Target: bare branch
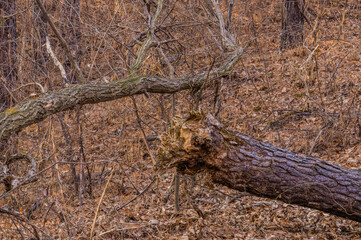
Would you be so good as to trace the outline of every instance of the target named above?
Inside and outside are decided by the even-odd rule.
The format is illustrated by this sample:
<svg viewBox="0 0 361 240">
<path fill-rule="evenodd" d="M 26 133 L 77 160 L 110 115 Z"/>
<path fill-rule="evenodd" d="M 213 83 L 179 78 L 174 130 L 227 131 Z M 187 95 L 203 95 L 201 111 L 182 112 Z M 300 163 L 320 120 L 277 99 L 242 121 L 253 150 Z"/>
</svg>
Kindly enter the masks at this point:
<svg viewBox="0 0 361 240">
<path fill-rule="evenodd" d="M 225 29 L 229 31 L 229 29 L 231 25 L 232 12 L 233 8 L 234 2 L 233 0 L 230 0 L 229 5 L 228 15 L 227 20 L 225 27 Z"/>
<path fill-rule="evenodd" d="M 53 60 L 55 65 L 59 68 L 63 81 L 67 84 L 69 81 L 67 79 L 66 72 L 63 66 L 58 59 L 53 51 L 51 47 L 50 41 L 48 35 L 46 38 L 46 48 L 48 53 Z"/>
<path fill-rule="evenodd" d="M 223 16 L 220 9 L 219 5 L 218 0 L 208 0 L 206 1 L 211 1 L 216 12 L 219 23 L 220 30 L 223 44 L 227 51 L 228 50 L 233 50 L 237 49 L 237 45 L 235 44 L 235 40 L 233 36 L 226 30 L 226 27 L 224 21 Z"/>
<path fill-rule="evenodd" d="M 45 8 L 41 2 L 41 0 L 35 0 L 42 12 L 45 18 L 54 32 L 56 36 L 60 42 L 65 51 L 66 54 L 73 67 L 77 74 L 81 82 L 81 83 L 85 83 L 85 79 L 81 70 L 78 64 L 75 60 L 70 50 L 68 45 L 65 40 L 62 36 L 57 29 L 55 25 L 48 14 Z"/>
<path fill-rule="evenodd" d="M 155 13 L 153 17 L 150 22 L 149 31 L 148 31 L 146 40 L 143 42 L 136 59 L 134 64 L 133 65 L 130 70 L 130 75 L 137 75 L 143 63 L 149 49 L 152 45 L 154 40 L 154 32 L 156 28 L 156 23 L 159 17 L 163 7 L 163 0 L 158 0 L 157 4 L 157 8 Z"/>
<path fill-rule="evenodd" d="M 24 222 L 29 225 L 35 230 L 38 230 L 43 233 L 46 237 L 50 239 L 55 239 L 46 233 L 46 232 L 29 221 L 25 216 L 18 212 L 2 207 L 0 207 L 0 214 L 5 214 L 11 216 L 13 216 L 20 221 Z"/>
<path fill-rule="evenodd" d="M 25 185 L 32 182 L 36 181 L 39 177 L 35 176 L 37 172 L 37 165 L 36 160 L 28 155 L 18 154 L 17 155 L 13 155 L 9 157 L 5 160 L 4 166 L 0 170 L 0 184 L 3 183 L 5 184 L 6 191 L 8 191 L 21 185 Z M 11 169 L 9 165 L 17 161 L 21 160 L 22 159 L 26 159 L 29 163 L 29 169 L 27 175 L 23 177 L 17 176 L 11 173 Z"/>
<path fill-rule="evenodd" d="M 0 114 L 0 141 L 8 139 L 13 134 L 32 124 L 40 122 L 50 115 L 67 110 L 72 109 L 78 105 L 92 104 L 109 101 L 132 95 L 141 94 L 146 92 L 155 93 L 172 93 L 188 89 L 200 87 L 207 78 L 208 72 L 203 72 L 198 74 L 177 78 L 168 79 L 155 76 L 131 76 L 125 79 L 108 83 L 97 84 L 93 83 L 73 85 L 67 88 L 62 89 L 56 92 L 50 92 L 42 95 L 37 98 L 22 102 Z M 224 64 L 219 67 L 212 70 L 209 74 L 209 80 L 228 75 L 231 70 L 239 61 L 245 49 L 240 47 L 230 56 Z"/>
</svg>

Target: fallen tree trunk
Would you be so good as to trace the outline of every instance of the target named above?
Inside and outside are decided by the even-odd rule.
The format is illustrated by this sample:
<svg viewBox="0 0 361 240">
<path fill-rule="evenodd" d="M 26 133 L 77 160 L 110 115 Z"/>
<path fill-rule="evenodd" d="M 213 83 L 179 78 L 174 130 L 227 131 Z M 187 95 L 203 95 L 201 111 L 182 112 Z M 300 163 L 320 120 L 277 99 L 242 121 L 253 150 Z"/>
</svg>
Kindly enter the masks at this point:
<svg viewBox="0 0 361 240">
<path fill-rule="evenodd" d="M 178 119 L 173 128 L 162 136 L 162 146 L 159 151 L 159 159 L 156 165 L 158 172 L 175 166 L 181 173 L 194 174 L 200 171 L 205 171 L 209 173 L 213 182 L 241 191 L 245 191 L 257 196 L 280 200 L 286 202 L 316 209 L 339 216 L 361 222 L 361 176 L 359 172 L 340 167 L 312 157 L 295 153 L 249 137 L 227 131 L 211 114 L 205 117 L 194 115 L 185 121 Z"/>
</svg>

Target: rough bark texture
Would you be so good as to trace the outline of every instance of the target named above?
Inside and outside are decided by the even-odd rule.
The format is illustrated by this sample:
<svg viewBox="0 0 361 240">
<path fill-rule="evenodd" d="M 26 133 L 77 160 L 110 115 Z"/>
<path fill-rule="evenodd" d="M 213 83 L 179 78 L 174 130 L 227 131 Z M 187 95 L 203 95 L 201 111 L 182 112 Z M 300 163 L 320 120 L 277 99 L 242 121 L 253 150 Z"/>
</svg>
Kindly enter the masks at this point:
<svg viewBox="0 0 361 240">
<path fill-rule="evenodd" d="M 16 59 L 16 9 L 15 0 L 4 0 L 0 2 L 0 63 L 0 76 L 1 74 L 0 83 L 0 112 L 10 106 L 11 101 L 11 97 L 9 92 L 15 83 L 17 78 Z"/>
<path fill-rule="evenodd" d="M 71 109 L 78 105 L 93 104 L 118 99 L 124 97 L 148 92 L 153 93 L 172 93 L 187 89 L 196 89 L 202 86 L 205 81 L 227 75 L 234 66 L 240 59 L 244 49 L 240 47 L 224 64 L 219 67 L 214 69 L 211 73 L 205 72 L 195 75 L 171 79 L 162 78 L 155 76 L 133 76 L 126 79 L 108 83 L 98 84 L 94 83 L 73 85 L 69 87 L 62 89 L 57 92 L 50 92 L 42 95 L 37 98 L 22 102 L 12 108 L 8 109 L 0 114 L 0 141 L 8 139 L 13 134 L 32 124 L 37 123 L 45 119 L 46 117 L 59 112 Z"/>
<path fill-rule="evenodd" d="M 304 16 L 303 18 L 304 4 L 305 0 L 284 0 L 282 23 L 281 49 L 281 50 L 289 48 L 293 48 L 302 44 L 303 42 L 303 34 Z"/>
<path fill-rule="evenodd" d="M 272 199 L 282 200 L 287 203 L 295 204 L 312 208 L 357 221 L 361 222 L 361 174 L 357 171 L 349 170 L 312 157 L 295 153 L 249 137 L 227 131 L 223 127 L 212 115 L 204 117 L 196 114 L 185 121 L 178 119 L 174 127 L 167 133 L 162 136 L 162 146 L 159 151 L 159 159 L 156 165 L 158 171 L 173 167 L 177 167 L 182 173 L 194 174 L 201 170 L 209 173 L 213 182 L 221 184 L 240 191 L 245 191 L 255 195 Z"/>
</svg>

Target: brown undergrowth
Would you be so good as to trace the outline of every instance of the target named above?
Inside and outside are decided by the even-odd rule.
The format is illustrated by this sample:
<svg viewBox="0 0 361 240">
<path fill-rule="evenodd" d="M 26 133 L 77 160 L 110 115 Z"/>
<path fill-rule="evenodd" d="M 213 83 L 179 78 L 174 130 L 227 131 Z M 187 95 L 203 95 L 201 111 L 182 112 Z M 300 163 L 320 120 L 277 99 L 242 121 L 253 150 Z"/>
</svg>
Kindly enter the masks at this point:
<svg viewBox="0 0 361 240">
<path fill-rule="evenodd" d="M 359 239 L 361 232 L 361 224 L 313 210 L 259 198 L 210 184 L 206 175 L 181 176 L 180 212 L 175 212 L 172 183 L 173 172 L 169 171 L 158 177 L 154 171 L 150 154 L 155 157 L 160 143 L 159 136 L 172 124 L 172 95 L 145 94 L 134 97 L 139 110 L 140 123 L 148 139 L 143 138 L 132 99 L 126 98 L 106 103 L 84 106 L 79 117 L 80 127 L 75 110 L 52 116 L 43 122 L 29 127 L 20 133 L 18 142 L 19 152 L 29 154 L 38 160 L 39 170 L 45 170 L 37 182 L 23 187 L 0 200 L 0 205 L 9 207 L 24 214 L 30 221 L 56 239 L 89 239 L 96 210 L 107 182 L 109 182 L 100 206 L 94 229 L 94 239 Z M 307 11 L 311 25 L 305 25 L 304 46 L 280 52 L 280 4 L 272 1 L 256 1 L 250 4 L 246 1 L 235 1 L 232 29 L 239 43 L 252 42 L 246 54 L 229 77 L 221 79 L 219 97 L 222 101 L 218 116 L 228 128 L 294 151 L 308 154 L 349 168 L 360 169 L 361 142 L 360 107 L 360 62 L 361 30 L 360 7 L 353 1 L 347 5 L 334 1 L 310 1 Z M 169 48 L 167 54 L 174 55 L 183 47 L 187 48 L 186 54 L 174 61 L 177 74 L 210 68 L 212 58 L 206 54 L 212 51 L 216 54 L 215 60 L 221 59 L 217 45 L 211 42 L 212 37 L 205 28 L 200 34 L 208 33 L 207 37 L 202 38 L 197 34 L 198 26 L 191 28 L 182 27 L 174 38 L 185 38 L 184 43 Z M 31 234 L 16 218 L 0 215 L 0 239 L 28 239 Z M 194 92 L 176 93 L 176 115 L 184 116 L 192 110 L 192 103 L 197 96 Z M 214 112 L 215 83 L 209 83 L 202 92 L 200 108 L 203 112 Z M 167 73 L 167 67 L 154 50 L 144 66 L 144 71 L 161 75 Z M 102 48 L 95 44 L 97 40 L 89 44 L 89 57 L 100 51 L 98 61 L 107 62 L 106 47 Z M 97 67 L 88 80 L 101 81 L 98 77 L 112 70 L 112 64 Z M 123 77 L 127 64 L 122 62 L 121 70 L 115 69 L 113 78 Z M 117 64 L 126 50 L 119 46 L 119 56 L 113 56 Z M 75 163 L 78 179 L 73 180 L 71 164 Z M 82 186 L 82 194 L 74 190 L 74 180 Z M 70 145 L 64 138 L 64 131 L 72 138 Z M 346 13 L 346 20 L 341 22 L 342 13 Z M 149 143 L 150 153 L 146 148 L 145 140 Z M 65 119 L 63 128 L 59 119 Z M 91 19 L 99 25 L 99 19 Z M 0 195 L 5 190 L 0 186 Z M 222 5 L 225 15 L 227 7 Z M 72 151 L 69 158 L 69 145 Z M 140 24 L 133 27 L 141 29 Z"/>
</svg>

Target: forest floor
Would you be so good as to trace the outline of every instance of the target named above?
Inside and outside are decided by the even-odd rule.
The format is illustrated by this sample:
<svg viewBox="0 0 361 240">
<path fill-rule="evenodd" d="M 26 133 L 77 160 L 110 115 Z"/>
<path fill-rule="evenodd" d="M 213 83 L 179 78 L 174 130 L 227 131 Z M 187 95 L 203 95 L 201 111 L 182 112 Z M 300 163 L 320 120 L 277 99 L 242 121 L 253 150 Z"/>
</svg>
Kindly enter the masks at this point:
<svg viewBox="0 0 361 240">
<path fill-rule="evenodd" d="M 57 152 L 51 160 L 65 162 L 47 171 L 38 182 L 27 186 L 25 191 L 15 192 L 8 200 L 11 205 L 29 217 L 32 222 L 56 239 L 89 239 L 97 208 L 100 203 L 93 239 L 315 239 L 361 239 L 361 224 L 315 210 L 252 196 L 209 183 L 207 176 L 201 173 L 195 177 L 181 176 L 180 195 L 180 212 L 175 212 L 173 180 L 174 171 L 170 170 L 155 180 L 151 154 L 156 158 L 160 140 L 149 141 L 150 154 L 147 149 L 137 119 L 133 103 L 129 97 L 115 101 L 83 107 L 81 116 L 83 149 L 87 163 L 83 167 L 85 187 L 82 197 L 75 192 L 70 166 L 67 162 L 67 149 L 62 129 L 56 116 L 51 117 L 43 123 L 29 128 L 21 133 L 20 149 L 27 152 L 39 153 L 39 159 L 44 159 L 42 141 L 34 137 L 41 128 L 47 129 L 52 137 L 46 148 L 49 153 Z M 329 28 L 325 25 L 338 24 L 338 19 L 330 12 L 327 21 L 321 21 L 319 39 L 314 39 L 309 28 L 305 37 L 305 45 L 292 50 L 279 51 L 279 43 L 271 34 L 259 39 L 249 49 L 230 77 L 223 79 L 220 94 L 222 101 L 220 116 L 228 128 L 290 150 L 310 155 L 348 168 L 361 169 L 361 131 L 360 114 L 361 86 L 360 82 L 361 70 L 361 21 L 359 9 L 350 9 L 341 38 L 332 36 L 339 36 L 338 28 Z M 167 129 L 170 123 L 172 95 L 143 95 L 135 97 L 146 136 L 159 135 Z M 188 92 L 176 93 L 176 115 L 185 116 L 190 110 L 191 96 Z M 3 220 L 0 239 L 20 239 L 11 222 Z M 212 112 L 214 89 L 210 86 L 204 92 L 201 108 L 203 112 Z M 79 131 L 74 110 L 63 114 L 70 134 Z M 281 27 L 271 22 L 263 22 L 261 27 Z M 53 164 L 44 161 L 43 169 Z M 81 169 L 77 164 L 76 168 L 80 173 Z"/>
</svg>

